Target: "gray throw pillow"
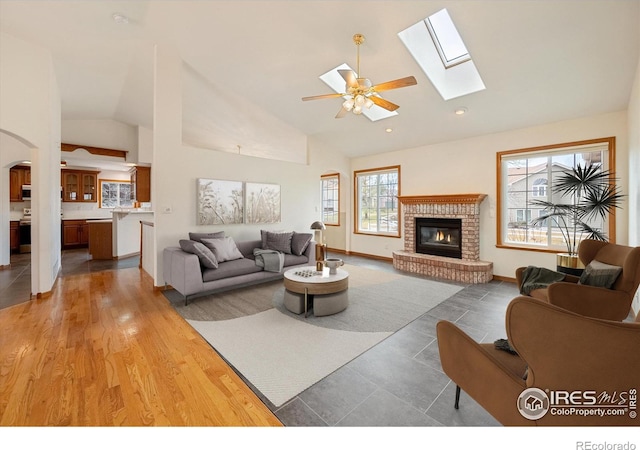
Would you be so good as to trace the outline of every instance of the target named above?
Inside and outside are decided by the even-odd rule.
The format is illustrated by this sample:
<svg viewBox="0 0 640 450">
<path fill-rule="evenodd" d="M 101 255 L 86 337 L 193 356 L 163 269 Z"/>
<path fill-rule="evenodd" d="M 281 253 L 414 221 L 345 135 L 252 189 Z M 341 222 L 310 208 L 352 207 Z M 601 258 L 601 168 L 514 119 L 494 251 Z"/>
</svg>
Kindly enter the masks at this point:
<svg viewBox="0 0 640 450">
<path fill-rule="evenodd" d="M 296 233 L 294 230 L 291 242 L 291 249 L 293 254 L 300 256 L 305 252 L 312 239 L 313 234 L 309 233 Z"/>
<path fill-rule="evenodd" d="M 225 232 L 223 231 L 219 231 L 221 232 L 198 233 L 192 232 L 189 233 L 189 239 L 198 242 L 202 242 L 202 239 L 220 239 L 225 237 Z"/>
<path fill-rule="evenodd" d="M 587 265 L 580 278 L 579 283 L 587 285 L 611 289 L 618 277 L 622 271 L 622 267 L 607 264 L 594 260 Z"/>
<path fill-rule="evenodd" d="M 276 250 L 288 254 L 292 254 L 292 242 L 293 232 L 277 233 L 267 231 L 265 235 L 267 236 L 263 235 L 263 249 L 267 249 Z"/>
<path fill-rule="evenodd" d="M 211 249 L 219 264 L 220 263 L 227 261 L 235 260 L 245 258 L 238 249 L 232 237 L 225 237 L 221 239 L 203 239 L 203 243 Z"/>
<path fill-rule="evenodd" d="M 203 244 L 192 240 L 180 240 L 179 244 L 182 250 L 188 253 L 194 254 L 198 256 L 201 265 L 207 268 L 215 269 L 218 268 L 218 261 L 212 251 Z"/>
</svg>

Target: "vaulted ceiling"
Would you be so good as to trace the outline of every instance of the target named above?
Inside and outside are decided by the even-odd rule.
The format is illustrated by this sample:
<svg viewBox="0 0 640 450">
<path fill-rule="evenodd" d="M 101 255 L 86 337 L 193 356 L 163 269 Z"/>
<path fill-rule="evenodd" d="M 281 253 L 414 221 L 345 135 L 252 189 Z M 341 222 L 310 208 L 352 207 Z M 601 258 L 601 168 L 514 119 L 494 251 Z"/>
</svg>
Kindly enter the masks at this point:
<svg viewBox="0 0 640 450">
<path fill-rule="evenodd" d="M 186 64 L 219 90 L 241 98 L 315 140 L 352 156 L 378 153 L 627 109 L 640 49 L 640 2 L 636 0 L 568 1 L 479 1 L 266 1 L 13 1 L 0 1 L 1 31 L 51 49 L 62 98 L 62 119 L 109 119 L 152 128 L 153 44 L 176 47 Z M 397 36 L 398 32 L 446 6 L 487 86 L 485 90 L 447 101 L 443 100 Z M 340 98 L 302 102 L 301 97 L 332 92 L 318 77 L 344 62 L 355 68 L 356 50 L 351 37 L 360 32 L 367 39 L 360 49 L 361 73 L 376 83 L 414 75 L 418 85 L 386 92 L 383 97 L 401 106 L 397 116 L 376 122 L 351 114 L 341 119 L 334 118 L 341 105 Z M 129 18 L 129 24 L 117 24 L 111 17 L 118 12 Z M 460 117 L 453 112 L 461 106 L 469 111 Z"/>
</svg>

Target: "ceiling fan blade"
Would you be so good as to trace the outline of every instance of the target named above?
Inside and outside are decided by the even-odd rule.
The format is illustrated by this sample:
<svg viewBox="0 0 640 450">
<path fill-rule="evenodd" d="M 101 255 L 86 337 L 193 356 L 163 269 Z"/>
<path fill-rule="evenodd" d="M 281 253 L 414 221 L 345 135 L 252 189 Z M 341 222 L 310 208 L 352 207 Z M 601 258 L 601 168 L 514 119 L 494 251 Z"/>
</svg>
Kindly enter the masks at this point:
<svg viewBox="0 0 640 450">
<path fill-rule="evenodd" d="M 336 118 L 341 118 L 348 114 L 348 110 L 343 107 L 342 107 L 335 117 Z"/>
<path fill-rule="evenodd" d="M 410 86 L 418 84 L 414 76 L 411 76 L 403 78 L 386 82 L 373 86 L 372 89 L 378 92 Z"/>
<path fill-rule="evenodd" d="M 346 82 L 347 87 L 352 88 L 357 88 L 358 84 L 357 77 L 354 71 L 350 70 L 340 69 L 342 70 L 338 70 L 339 73 L 343 78 Z"/>
<path fill-rule="evenodd" d="M 344 94 L 334 93 L 336 94 L 326 94 L 314 96 L 304 97 L 301 99 L 304 101 L 321 99 L 342 97 Z"/>
<path fill-rule="evenodd" d="M 372 95 L 368 97 L 373 103 L 389 111 L 394 111 L 399 108 L 399 105 L 397 105 L 389 101 L 375 95 Z"/>
</svg>

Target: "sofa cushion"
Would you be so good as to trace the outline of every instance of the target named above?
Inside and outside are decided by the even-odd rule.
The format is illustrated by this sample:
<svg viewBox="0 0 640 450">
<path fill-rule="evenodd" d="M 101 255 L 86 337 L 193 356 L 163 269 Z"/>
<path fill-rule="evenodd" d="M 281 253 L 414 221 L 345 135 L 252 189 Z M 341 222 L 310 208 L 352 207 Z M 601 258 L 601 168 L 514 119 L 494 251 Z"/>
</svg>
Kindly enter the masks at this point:
<svg viewBox="0 0 640 450">
<path fill-rule="evenodd" d="M 189 239 L 198 242 L 202 242 L 202 239 L 220 239 L 225 237 L 225 234 L 223 230 L 219 232 L 201 233 L 189 232 Z"/>
<path fill-rule="evenodd" d="M 205 282 L 228 278 L 262 271 L 262 268 L 256 265 L 254 260 L 243 258 L 229 261 L 219 264 L 218 269 L 213 270 L 211 269 L 207 269 L 203 270 L 202 278 Z"/>
<path fill-rule="evenodd" d="M 307 256 L 303 255 L 300 256 L 291 254 L 285 254 L 284 257 L 284 267 L 287 267 L 297 265 L 305 264 L 309 262 Z"/>
<path fill-rule="evenodd" d="M 191 240 L 180 240 L 179 244 L 182 250 L 188 253 L 194 254 L 198 256 L 201 265 L 207 268 L 212 269 L 216 269 L 218 266 L 218 261 L 213 252 L 202 243 Z"/>
<path fill-rule="evenodd" d="M 245 258 L 238 249 L 232 237 L 225 237 L 220 239 L 202 239 L 202 243 L 211 249 L 217 260 L 219 263 Z"/>
<path fill-rule="evenodd" d="M 262 241 L 263 243 L 262 248 L 267 249 L 279 251 L 288 254 L 292 254 L 292 242 L 293 232 L 276 233 L 267 231 L 265 230 L 261 230 Z"/>
<path fill-rule="evenodd" d="M 587 266 L 581 275 L 579 283 L 599 287 L 603 287 L 609 289 L 613 286 L 616 280 L 622 271 L 622 267 L 606 264 L 596 260 L 592 260 Z"/>
<path fill-rule="evenodd" d="M 311 241 L 313 235 L 310 233 L 298 233 L 294 231 L 292 236 L 291 245 L 292 254 L 300 256 L 304 253 Z"/>
</svg>

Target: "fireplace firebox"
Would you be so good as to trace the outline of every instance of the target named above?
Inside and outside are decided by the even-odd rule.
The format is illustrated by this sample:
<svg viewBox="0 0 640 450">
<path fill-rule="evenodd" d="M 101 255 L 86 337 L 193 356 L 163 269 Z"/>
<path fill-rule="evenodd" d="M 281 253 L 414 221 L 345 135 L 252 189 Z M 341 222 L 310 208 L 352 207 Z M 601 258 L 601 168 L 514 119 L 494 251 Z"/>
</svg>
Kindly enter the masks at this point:
<svg viewBox="0 0 640 450">
<path fill-rule="evenodd" d="M 461 219 L 439 218 L 425 218 L 419 217 L 415 219 L 415 251 L 418 253 L 455 258 L 462 259 L 462 223 Z"/>
</svg>

